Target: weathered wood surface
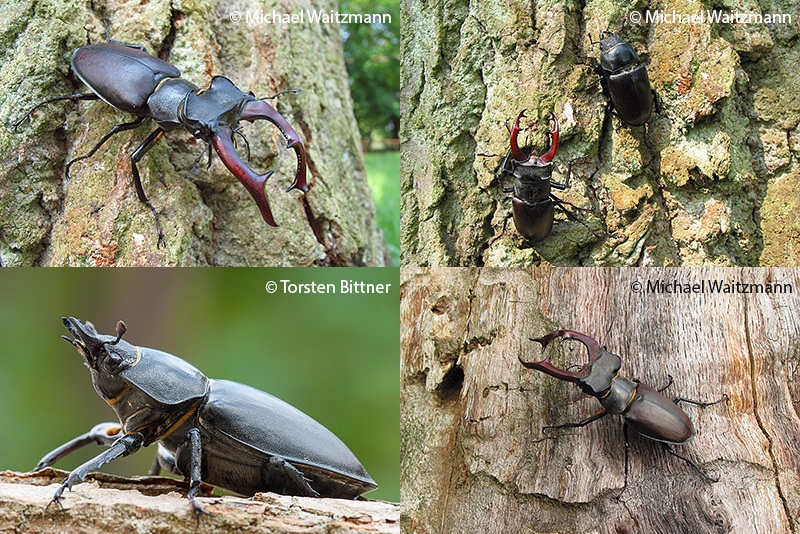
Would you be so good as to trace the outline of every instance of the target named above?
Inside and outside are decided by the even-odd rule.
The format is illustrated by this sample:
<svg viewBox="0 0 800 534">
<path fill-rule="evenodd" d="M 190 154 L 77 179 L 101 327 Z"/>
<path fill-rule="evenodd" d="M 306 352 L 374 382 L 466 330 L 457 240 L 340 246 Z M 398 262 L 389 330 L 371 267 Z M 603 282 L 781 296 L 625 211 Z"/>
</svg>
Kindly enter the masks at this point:
<svg viewBox="0 0 800 534">
<path fill-rule="evenodd" d="M 401 300 L 402 527 L 406 533 L 488 532 L 596 532 L 697 533 L 702 532 L 795 533 L 800 531 L 800 374 L 800 272 L 795 270 L 683 269 L 536 269 L 403 269 Z M 582 428 L 543 433 L 542 426 L 578 421 L 598 411 L 599 405 L 570 384 L 522 367 L 517 358 L 542 359 L 539 345 L 528 340 L 562 327 L 589 334 L 623 359 L 621 375 L 660 387 L 675 377 L 667 394 L 711 401 L 728 394 L 729 402 L 706 408 L 685 406 L 698 431 L 692 442 L 675 448 L 720 481 L 710 484 L 681 459 L 670 456 L 657 444 L 632 433 L 628 485 L 624 493 L 624 450 L 621 420 L 609 416 Z M 715 280 L 750 283 L 783 282 L 793 285 L 793 294 L 637 294 L 631 287 L 649 280 L 687 283 Z M 585 349 L 576 342 L 553 342 L 547 351 L 559 367 L 586 363 Z"/>
<path fill-rule="evenodd" d="M 199 497 L 199 501 L 211 514 L 197 519 L 185 496 L 186 484 L 159 476 L 130 479 L 99 473 L 89 474 L 86 483 L 75 485 L 72 492 L 65 492 L 63 500 L 64 510 L 46 506 L 67 473 L 59 470 L 48 469 L 35 474 L 0 473 L 0 532 L 80 532 L 84 533 L 131 532 L 199 532 L 296 533 L 399 533 L 399 504 L 380 501 L 328 499 L 283 496 L 271 493 L 259 494 L 251 499 L 227 496 L 219 497 Z"/>
</svg>

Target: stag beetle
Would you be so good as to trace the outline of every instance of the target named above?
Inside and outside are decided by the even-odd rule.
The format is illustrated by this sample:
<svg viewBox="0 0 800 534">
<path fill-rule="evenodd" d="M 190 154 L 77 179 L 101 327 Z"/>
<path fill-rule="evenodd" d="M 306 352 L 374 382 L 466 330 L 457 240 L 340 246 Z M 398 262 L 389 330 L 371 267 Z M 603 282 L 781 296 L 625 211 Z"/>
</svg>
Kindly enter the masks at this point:
<svg viewBox="0 0 800 534">
<path fill-rule="evenodd" d="M 588 349 L 589 361 L 576 372 L 557 368 L 549 361 L 550 355 L 538 362 L 528 362 L 518 357 L 523 366 L 543 372 L 556 378 L 574 383 L 586 394 L 596 397 L 603 407 L 599 412 L 582 421 L 554 426 L 545 426 L 542 430 L 582 427 L 609 414 L 622 415 L 624 419 L 625 451 L 625 485 L 627 485 L 627 455 L 628 445 L 627 426 L 647 438 L 661 443 L 670 454 L 684 460 L 705 478 L 714 481 L 694 462 L 676 452 L 671 445 L 687 443 L 694 435 L 695 429 L 687 414 L 677 405 L 680 401 L 704 407 L 716 404 L 727 397 L 714 402 L 701 402 L 680 397 L 671 400 L 660 393 L 672 384 L 672 379 L 664 388 L 657 390 L 650 386 L 618 376 L 622 363 L 620 357 L 608 351 L 592 338 L 578 332 L 567 330 L 558 330 L 541 337 L 530 340 L 541 344 L 543 349 L 555 338 L 577 340 Z"/>
<path fill-rule="evenodd" d="M 645 65 L 640 59 L 633 48 L 618 35 L 608 31 L 602 31 L 599 42 L 601 50 L 599 64 L 592 58 L 592 67 L 596 74 L 600 76 L 600 82 L 604 95 L 611 100 L 610 107 L 615 110 L 617 115 L 623 123 L 634 126 L 639 126 L 645 124 L 649 118 L 653 107 L 653 93 Z"/>
<path fill-rule="evenodd" d="M 209 151 L 209 167 L 211 162 L 211 145 L 231 173 L 240 180 L 257 204 L 266 223 L 277 227 L 263 188 L 273 171 L 258 176 L 240 157 L 234 148 L 232 136 L 240 131 L 239 121 L 265 119 L 276 125 L 297 157 L 297 171 L 293 182 L 287 190 L 299 189 L 305 193 L 310 188 L 306 181 L 306 155 L 299 136 L 284 118 L 264 100 L 257 100 L 253 94 L 241 92 L 227 77 L 213 76 L 209 87 L 203 90 L 180 77 L 181 71 L 169 63 L 150 55 L 139 45 L 111 41 L 106 43 L 83 46 L 75 50 L 71 59 L 72 70 L 92 92 L 54 97 L 39 103 L 14 124 L 15 129 L 32 113 L 41 106 L 61 100 L 102 100 L 116 108 L 137 116 L 134 121 L 113 126 L 89 152 L 68 162 L 65 169 L 67 177 L 72 163 L 91 157 L 113 134 L 136 128 L 148 118 L 152 118 L 158 126 L 131 155 L 133 179 L 138 198 L 154 213 L 158 235 L 158 245 L 165 243 L 158 214 L 145 194 L 136 164 L 164 133 L 182 127 L 207 144 L 203 152 Z"/>
<path fill-rule="evenodd" d="M 568 172 L 564 184 L 558 183 L 551 180 L 554 165 L 552 161 L 558 151 L 559 141 L 559 122 L 552 113 L 553 129 L 548 132 L 551 140 L 549 148 L 540 156 L 534 155 L 532 149 L 520 149 L 518 142 L 518 136 L 520 129 L 520 119 L 524 116 L 525 110 L 519 113 L 512 127 L 510 138 L 510 148 L 501 167 L 501 172 L 515 179 L 514 188 L 504 189 L 506 193 L 514 193 L 512 200 L 513 217 L 516 229 L 524 238 L 536 241 L 546 238 L 552 230 L 554 219 L 554 205 L 557 204 L 563 208 L 562 202 L 551 193 L 551 188 L 566 190 L 569 186 L 570 172 Z"/>
<path fill-rule="evenodd" d="M 187 496 L 197 514 L 206 512 L 195 499 L 202 481 L 245 495 L 268 491 L 291 495 L 322 497 L 353 498 L 376 488 L 376 484 L 350 450 L 331 432 L 303 412 L 267 393 L 236 382 L 209 379 L 187 362 L 171 354 L 130 344 L 121 339 L 127 328 L 122 321 L 118 322 L 115 336 L 98 334 L 93 325 L 70 317 L 61 320 L 74 339 L 61 336 L 77 349 L 91 373 L 94 388 L 116 413 L 121 423 L 104 423 L 47 454 L 35 468 L 44 468 L 77 449 L 94 442 L 111 448 L 72 471 L 56 492 L 51 502 L 60 505 L 62 493 L 84 479 L 87 473 L 117 458 L 131 454 L 157 441 L 159 451 L 150 474 L 158 474 L 160 468 L 189 479 L 190 487 Z"/>
</svg>

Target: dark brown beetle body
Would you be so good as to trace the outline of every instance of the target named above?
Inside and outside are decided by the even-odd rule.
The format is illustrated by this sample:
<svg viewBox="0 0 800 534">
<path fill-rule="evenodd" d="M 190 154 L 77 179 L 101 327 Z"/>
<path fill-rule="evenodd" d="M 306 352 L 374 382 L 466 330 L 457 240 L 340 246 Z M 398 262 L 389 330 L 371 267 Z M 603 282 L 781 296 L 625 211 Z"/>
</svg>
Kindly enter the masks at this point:
<svg viewBox="0 0 800 534">
<path fill-rule="evenodd" d="M 585 393 L 598 399 L 604 409 L 583 421 L 544 428 L 562 428 L 581 427 L 606 415 L 611 414 L 623 416 L 626 425 L 645 437 L 662 443 L 668 452 L 685 460 L 706 478 L 705 473 L 693 462 L 675 452 L 671 445 L 687 443 L 694 435 L 695 429 L 687 414 L 678 406 L 677 402 L 686 402 L 702 406 L 707 406 L 715 403 L 704 403 L 679 397 L 672 401 L 659 391 L 647 385 L 618 376 L 622 361 L 620 357 L 608 351 L 595 340 L 583 334 L 568 330 L 559 330 L 531 340 L 541 344 L 544 349 L 554 338 L 578 340 L 588 348 L 589 362 L 576 371 L 563 370 L 556 367 L 549 361 L 549 356 L 538 362 L 526 362 L 519 356 L 520 362 L 527 368 L 538 370 L 556 378 L 574 383 Z M 626 477 L 627 473 L 627 459 L 626 455 Z"/>
<path fill-rule="evenodd" d="M 623 123 L 633 126 L 645 125 L 651 115 L 653 104 L 653 93 L 645 65 L 640 59 L 631 45 L 622 40 L 618 35 L 608 31 L 603 31 L 600 38 L 600 45 L 601 51 L 599 64 L 594 60 L 593 68 L 600 77 L 600 81 L 603 92 L 611 101 L 611 106 Z"/>
<path fill-rule="evenodd" d="M 16 128 L 28 116 L 42 105 L 61 100 L 88 100 L 101 99 L 110 105 L 138 117 L 134 121 L 118 125 L 111 129 L 90 152 L 67 163 L 66 174 L 73 163 L 91 156 L 114 134 L 137 127 L 150 117 L 159 125 L 131 155 L 131 160 L 134 184 L 140 201 L 150 208 L 156 219 L 159 246 L 164 240 L 158 214 L 149 201 L 144 191 L 136 164 L 164 133 L 183 127 L 194 136 L 208 143 L 206 151 L 213 146 L 225 166 L 243 184 L 257 204 L 265 222 L 272 226 L 277 226 L 264 190 L 266 182 L 274 172 L 258 175 L 242 160 L 235 150 L 232 137 L 239 131 L 239 120 L 253 121 L 264 119 L 276 125 L 297 156 L 297 170 L 292 185 L 286 190 L 298 189 L 306 193 L 310 187 L 306 182 L 306 153 L 299 136 L 285 119 L 264 100 L 257 100 L 253 94 L 240 91 L 227 77 L 214 76 L 208 88 L 201 90 L 195 85 L 181 78 L 180 70 L 168 63 L 146 53 L 142 47 L 116 42 L 82 46 L 72 54 L 71 65 L 76 74 L 93 92 L 52 98 L 40 103 L 14 124 Z"/>
<path fill-rule="evenodd" d="M 569 173 L 564 184 L 551 181 L 554 166 L 553 161 L 559 147 L 559 125 L 556 116 L 552 114 L 553 128 L 549 133 L 551 141 L 547 150 L 540 156 L 535 155 L 531 149 L 526 150 L 519 147 L 518 136 L 520 129 L 520 120 L 524 115 L 524 109 L 516 119 L 512 128 L 510 140 L 510 148 L 502 167 L 502 173 L 514 178 L 514 186 L 506 192 L 513 192 L 512 203 L 513 220 L 517 231 L 525 238 L 534 241 L 545 239 L 552 231 L 555 212 L 554 207 L 559 201 L 551 192 L 552 187 L 564 191 L 569 185 Z"/>
<path fill-rule="evenodd" d="M 63 337 L 78 349 L 91 373 L 94 388 L 116 413 L 120 423 L 104 423 L 47 454 L 36 467 L 43 468 L 81 447 L 93 443 L 109 446 L 108 450 L 74 470 L 56 492 L 52 502 L 60 503 L 62 493 L 84 478 L 87 473 L 119 457 L 134 453 L 142 447 L 158 442 L 157 462 L 151 474 L 157 474 L 160 468 L 186 477 L 190 482 L 189 498 L 198 514 L 204 510 L 195 500 L 201 481 L 246 495 L 268 491 L 291 495 L 353 498 L 378 487 L 346 445 L 331 432 L 306 414 L 270 394 L 236 382 L 209 379 L 189 363 L 171 354 L 130 344 L 121 339 L 126 330 L 123 322 L 118 324 L 116 337 L 98 334 L 90 323 L 83 324 L 73 317 L 62 321 L 75 339 Z"/>
</svg>

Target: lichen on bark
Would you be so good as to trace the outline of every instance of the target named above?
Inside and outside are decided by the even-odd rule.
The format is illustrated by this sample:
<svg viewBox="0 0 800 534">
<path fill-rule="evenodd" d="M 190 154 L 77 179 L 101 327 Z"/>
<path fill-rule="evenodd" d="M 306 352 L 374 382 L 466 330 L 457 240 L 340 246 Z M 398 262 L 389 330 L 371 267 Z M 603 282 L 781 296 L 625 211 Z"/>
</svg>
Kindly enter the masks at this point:
<svg viewBox="0 0 800 534">
<path fill-rule="evenodd" d="M 74 164 L 68 180 L 64 175 L 64 163 L 89 151 L 110 127 L 134 118 L 101 102 L 58 103 L 38 111 L 16 131 L 0 127 L 0 254 L 5 265 L 83 265 L 87 266 L 196 265 L 304 266 L 309 265 L 384 265 L 387 251 L 375 220 L 375 208 L 367 182 L 350 96 L 338 25 L 308 23 L 291 25 L 233 23 L 230 12 L 312 9 L 308 2 L 270 6 L 244 0 L 223 6 L 207 1 L 173 3 L 163 0 L 135 6 L 112 0 L 83 5 L 52 0 L 0 10 L 0 47 L 5 53 L 0 75 L 0 121 L 9 125 L 36 103 L 48 97 L 87 91 L 70 73 L 69 58 L 75 47 L 105 40 L 105 20 L 110 21 L 110 38 L 139 44 L 178 67 L 186 79 L 204 88 L 214 74 L 227 76 L 241 89 L 262 98 L 293 87 L 303 91 L 270 101 L 296 129 L 307 147 L 311 191 L 306 195 L 285 191 L 294 176 L 296 161 L 282 136 L 272 125 L 243 123 L 243 132 L 249 137 L 250 165 L 257 171 L 276 170 L 265 189 L 280 228 L 267 227 L 248 193 L 216 158 L 208 171 L 202 161 L 196 174 L 190 171 L 205 145 L 182 130 L 166 134 L 138 164 L 145 190 L 160 215 L 167 246 L 157 249 L 153 214 L 138 199 L 131 183 L 130 155 L 155 127 L 154 123 L 112 137 L 92 158 Z"/>
<path fill-rule="evenodd" d="M 401 102 L 404 121 L 401 135 L 404 165 L 402 171 L 403 263 L 421 265 L 524 265 L 547 263 L 558 265 L 797 265 L 799 232 L 798 127 L 800 123 L 799 22 L 796 16 L 787 24 L 660 23 L 635 25 L 627 22 L 633 9 L 645 15 L 660 7 L 638 2 L 631 7 L 602 1 L 574 2 L 460 2 L 441 0 L 431 3 L 403 2 Z M 573 166 L 573 186 L 559 197 L 578 207 L 573 219 L 557 213 L 553 233 L 542 242 L 526 243 L 511 223 L 509 195 L 501 190 L 510 184 L 495 172 L 508 148 L 508 124 L 525 108 L 532 145 L 542 148 L 548 116 L 554 112 L 561 123 L 561 147 L 556 158 L 562 169 L 553 178 L 562 182 L 567 161 L 588 154 L 590 162 Z M 604 29 L 620 33 L 644 58 L 658 103 L 646 127 L 626 127 L 606 109 L 607 102 L 587 61 L 599 56 L 598 37 Z M 797 3 L 762 1 L 727 6 L 691 0 L 660 6 L 662 11 L 693 14 L 710 10 L 797 14 Z"/>
</svg>

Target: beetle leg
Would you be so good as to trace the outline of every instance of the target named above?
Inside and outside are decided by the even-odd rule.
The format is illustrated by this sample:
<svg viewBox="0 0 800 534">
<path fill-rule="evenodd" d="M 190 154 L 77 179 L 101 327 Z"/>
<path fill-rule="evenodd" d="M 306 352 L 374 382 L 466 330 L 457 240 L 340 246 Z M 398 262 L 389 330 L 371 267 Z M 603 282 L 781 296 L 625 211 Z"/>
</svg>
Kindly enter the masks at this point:
<svg viewBox="0 0 800 534">
<path fill-rule="evenodd" d="M 39 108 L 45 105 L 59 101 L 70 100 L 70 101 L 85 100 L 97 100 L 101 97 L 93 93 L 78 93 L 76 94 L 59 96 L 50 98 L 43 101 L 36 105 L 19 119 L 11 125 L 15 131 L 16 131 L 22 122 L 27 118 L 35 111 Z"/>
<path fill-rule="evenodd" d="M 160 443 L 158 443 L 157 452 L 152 465 L 148 472 L 148 475 L 157 477 L 162 469 L 167 472 L 178 475 L 180 475 L 180 471 L 177 467 L 176 460 L 174 454 L 167 449 Z"/>
<path fill-rule="evenodd" d="M 595 421 L 609 414 L 603 407 L 600 411 L 584 420 L 576 423 L 568 423 L 559 425 L 547 426 L 542 427 L 543 432 L 550 429 L 573 428 L 586 426 L 590 423 Z"/>
<path fill-rule="evenodd" d="M 119 437 L 122 432 L 122 428 L 119 423 L 107 422 L 96 425 L 88 432 L 71 440 L 50 452 L 41 459 L 33 470 L 36 471 L 52 465 L 59 460 L 77 450 L 93 443 L 106 446 L 111 446 Z"/>
<path fill-rule="evenodd" d="M 143 156 L 164 133 L 163 129 L 159 127 L 147 137 L 143 143 L 138 147 L 130 157 L 134 184 L 139 200 L 151 209 L 155 219 L 158 235 L 157 249 L 166 243 L 161 227 L 158 213 L 150 202 L 145 193 L 136 164 L 140 161 Z"/>
<path fill-rule="evenodd" d="M 69 170 L 73 163 L 86 159 L 91 158 L 98 149 L 115 134 L 136 128 L 148 117 L 140 117 L 134 121 L 118 124 L 109 130 L 91 150 L 85 154 L 72 159 L 68 161 L 64 168 L 64 173 L 69 179 Z"/>
<path fill-rule="evenodd" d="M 287 192 L 293 189 L 299 189 L 304 192 L 308 192 L 309 186 L 306 182 L 306 156 L 304 148 L 299 136 L 292 127 L 280 113 L 263 100 L 253 100 L 245 103 L 238 118 L 240 120 L 254 121 L 258 119 L 265 119 L 274 124 L 280 131 L 288 143 L 287 148 L 294 149 L 297 157 L 297 169 L 294 180 Z"/>
<path fill-rule="evenodd" d="M 624 484 L 622 489 L 618 498 L 623 494 L 627 487 L 628 476 L 629 456 L 629 448 L 628 425 L 626 421 L 623 425 L 624 449 Z"/>
<path fill-rule="evenodd" d="M 71 472 L 56 492 L 48 507 L 54 503 L 63 509 L 61 502 L 61 497 L 65 489 L 71 489 L 74 484 L 83 481 L 87 473 L 100 467 L 120 457 L 129 455 L 137 451 L 142 447 L 144 440 L 143 435 L 137 432 L 133 432 L 120 437 L 112 444 L 110 448 L 99 455 L 83 464 Z"/>
<path fill-rule="evenodd" d="M 284 476 L 293 482 L 303 496 L 320 497 L 319 493 L 310 486 L 310 480 L 306 478 L 300 470 L 281 457 L 277 456 L 271 456 L 268 462 L 269 470 L 277 469 L 282 471 Z"/>
<path fill-rule="evenodd" d="M 675 397 L 672 401 L 676 404 L 684 402 L 702 407 L 705 407 L 717 404 L 724 401 L 727 401 L 729 398 L 727 394 L 723 394 L 723 397 L 716 401 L 706 402 L 698 401 L 682 397 Z M 670 375 L 670 379 L 672 378 Z"/>
<path fill-rule="evenodd" d="M 720 478 L 715 478 L 710 476 L 699 466 L 693 461 L 687 457 L 683 456 L 674 450 L 674 449 L 670 444 L 662 442 L 662 444 L 668 453 L 685 461 L 699 473 L 706 481 L 711 482 L 718 482 Z"/>
<path fill-rule="evenodd" d="M 191 503 L 195 513 L 198 517 L 202 514 L 210 515 L 196 500 L 196 496 L 200 489 L 201 483 L 201 463 L 202 449 L 199 428 L 193 428 L 188 431 L 187 436 L 190 446 L 190 462 L 191 460 L 189 482 L 190 488 L 187 494 L 187 497 Z"/>
<path fill-rule="evenodd" d="M 192 169 L 191 170 L 192 174 L 198 174 L 198 164 L 208 150 L 208 159 L 207 170 L 211 165 L 211 150 L 212 143 L 209 142 L 204 148 L 200 155 L 194 160 Z"/>
</svg>

